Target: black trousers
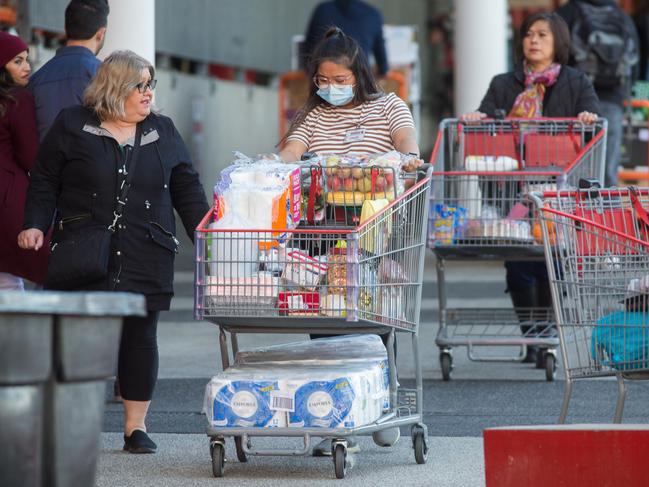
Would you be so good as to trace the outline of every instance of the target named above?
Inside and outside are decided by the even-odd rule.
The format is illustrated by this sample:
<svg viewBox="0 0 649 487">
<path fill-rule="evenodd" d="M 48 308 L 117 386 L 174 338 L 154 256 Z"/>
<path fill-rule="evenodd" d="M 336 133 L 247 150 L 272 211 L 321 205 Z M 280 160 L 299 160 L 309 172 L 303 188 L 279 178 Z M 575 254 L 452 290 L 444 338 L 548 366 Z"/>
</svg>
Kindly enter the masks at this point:
<svg viewBox="0 0 649 487">
<path fill-rule="evenodd" d="M 159 315 L 159 311 L 149 311 L 145 317 L 125 317 L 123 325 L 119 351 L 118 368 L 118 377 L 121 395 L 125 400 L 142 401 L 147 401 L 151 400 L 157 379 L 159 363 L 157 340 L 157 326 Z"/>
</svg>

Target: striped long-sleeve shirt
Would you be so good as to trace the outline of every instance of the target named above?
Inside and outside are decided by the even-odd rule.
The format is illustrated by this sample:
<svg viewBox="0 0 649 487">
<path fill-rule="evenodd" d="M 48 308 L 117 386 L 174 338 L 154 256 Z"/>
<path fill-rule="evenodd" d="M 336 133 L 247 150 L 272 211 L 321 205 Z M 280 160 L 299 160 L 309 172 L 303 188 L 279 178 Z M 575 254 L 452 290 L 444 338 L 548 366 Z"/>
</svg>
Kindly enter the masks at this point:
<svg viewBox="0 0 649 487">
<path fill-rule="evenodd" d="M 377 99 L 366 102 L 356 107 L 350 108 L 335 107 L 324 103 L 319 105 L 310 112 L 303 123 L 288 137 L 287 141 L 296 140 L 302 142 L 310 152 L 343 154 L 352 153 L 364 153 L 371 154 L 388 152 L 395 149 L 393 139 L 394 134 L 400 129 L 407 127 L 414 128 L 413 118 L 406 104 L 394 94 L 390 93 Z M 361 139 L 357 129 L 364 129 Z M 357 131 L 351 137 L 349 131 Z"/>
</svg>

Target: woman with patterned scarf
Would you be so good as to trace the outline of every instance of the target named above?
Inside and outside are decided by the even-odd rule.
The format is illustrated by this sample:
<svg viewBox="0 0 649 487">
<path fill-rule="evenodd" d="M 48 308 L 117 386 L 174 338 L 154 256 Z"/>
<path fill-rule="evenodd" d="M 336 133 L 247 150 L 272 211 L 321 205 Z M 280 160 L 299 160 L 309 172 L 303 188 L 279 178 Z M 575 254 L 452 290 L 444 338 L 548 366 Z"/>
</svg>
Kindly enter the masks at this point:
<svg viewBox="0 0 649 487">
<path fill-rule="evenodd" d="M 596 120 L 599 109 L 599 101 L 591 83 L 584 73 L 566 65 L 570 50 L 570 34 L 565 21 L 557 14 L 540 12 L 531 15 L 523 21 L 520 31 L 521 42 L 518 51 L 519 64 L 514 71 L 494 76 L 478 110 L 463 116 L 464 120 L 475 121 L 488 117 L 495 117 L 499 111 L 512 118 L 564 117 L 576 117 L 588 125 Z M 522 317 L 526 314 L 523 308 L 550 308 L 552 304 L 546 267 L 544 262 L 506 261 L 505 265 L 507 272 L 507 287 L 514 306 Z M 524 362 L 535 362 L 538 368 L 545 368 L 544 354 L 535 347 L 529 347 Z M 522 327 L 524 333 L 530 327 Z"/>
</svg>

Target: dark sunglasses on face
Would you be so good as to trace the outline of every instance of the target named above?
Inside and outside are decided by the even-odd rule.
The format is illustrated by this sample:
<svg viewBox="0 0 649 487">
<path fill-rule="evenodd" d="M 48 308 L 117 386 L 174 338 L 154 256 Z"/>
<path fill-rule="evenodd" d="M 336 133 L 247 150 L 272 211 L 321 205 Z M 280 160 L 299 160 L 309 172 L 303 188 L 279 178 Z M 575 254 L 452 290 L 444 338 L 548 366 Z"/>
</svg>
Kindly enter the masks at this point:
<svg viewBox="0 0 649 487">
<path fill-rule="evenodd" d="M 141 82 L 136 85 L 135 86 L 140 93 L 144 93 L 149 89 L 153 91 L 156 87 L 157 81 L 156 79 L 152 79 L 145 82 Z"/>
</svg>

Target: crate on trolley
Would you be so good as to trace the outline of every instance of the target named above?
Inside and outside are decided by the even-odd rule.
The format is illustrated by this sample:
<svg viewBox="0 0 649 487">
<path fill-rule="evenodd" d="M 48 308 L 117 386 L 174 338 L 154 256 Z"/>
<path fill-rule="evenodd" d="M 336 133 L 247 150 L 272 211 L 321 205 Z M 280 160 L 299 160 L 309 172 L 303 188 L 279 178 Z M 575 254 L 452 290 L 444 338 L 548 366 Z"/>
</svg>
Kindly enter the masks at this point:
<svg viewBox="0 0 649 487">
<path fill-rule="evenodd" d="M 576 379 L 616 376 L 618 385 L 618 393 L 614 421 L 619 423 L 622 419 L 625 397 L 625 379 L 649 379 L 649 214 L 649 189 L 591 189 L 554 192 L 532 195 L 539 209 L 546 258 L 563 361 L 565 366 L 566 383 L 559 421 L 564 424 L 567 416 L 573 384 Z"/>
<path fill-rule="evenodd" d="M 555 350 L 558 345 L 551 308 L 466 308 L 448 309 L 445 281 L 446 260 L 483 260 L 544 261 L 540 227 L 534 216 L 534 209 L 527 196 L 531 192 L 549 190 L 576 185 L 581 178 L 604 178 L 605 136 L 606 120 L 599 120 L 590 126 L 573 119 L 505 119 L 474 122 L 448 120 L 442 121 L 431 160 L 435 168 L 432 179 L 428 245 L 436 255 L 439 308 L 439 329 L 436 337 L 443 380 L 449 380 L 453 366 L 452 351 L 453 347 L 467 347 L 469 360 L 478 361 L 521 361 L 526 357 L 527 347 L 534 346 L 541 350 L 538 366 L 545 369 L 547 380 L 553 380 L 556 372 Z M 519 352 L 516 356 L 509 350 L 498 355 L 484 353 L 487 347 L 518 347 Z"/>
<path fill-rule="evenodd" d="M 390 198 L 385 207 L 360 223 L 355 211 L 344 212 L 341 219 L 337 208 L 363 202 L 332 198 L 320 219 L 314 217 L 312 209 L 304 209 L 302 222 L 297 228 L 273 229 L 211 229 L 212 212 L 207 214 L 195 232 L 196 256 L 195 319 L 210 321 L 219 326 L 222 365 L 224 371 L 230 367 L 229 348 L 235 357 L 238 351 L 237 335 L 243 333 L 291 333 L 333 334 L 368 333 L 388 334 L 389 405 L 375 421 L 356 427 L 218 427 L 211 425 L 207 428 L 214 476 L 223 476 L 225 438 L 234 437 L 238 459 L 245 461 L 247 455 L 307 455 L 312 438 L 330 438 L 336 477 L 344 477 L 347 465 L 347 437 L 367 435 L 402 426 L 410 426 L 416 463 L 425 463 L 429 449 L 427 428 L 423 421 L 422 375 L 419 357 L 418 332 L 427 233 L 426 218 L 430 196 L 430 171 L 409 189 Z M 408 332 L 412 338 L 416 387 L 409 389 L 398 386 L 394 348 L 395 331 Z M 326 173 L 333 173 L 333 168 L 306 164 L 302 168 L 302 188 L 307 188 L 304 201 L 314 201 L 316 185 L 326 184 Z M 256 448 L 252 440 L 258 437 L 279 437 L 302 438 L 302 448 L 267 450 Z M 324 177 L 319 184 L 312 181 Z"/>
</svg>

